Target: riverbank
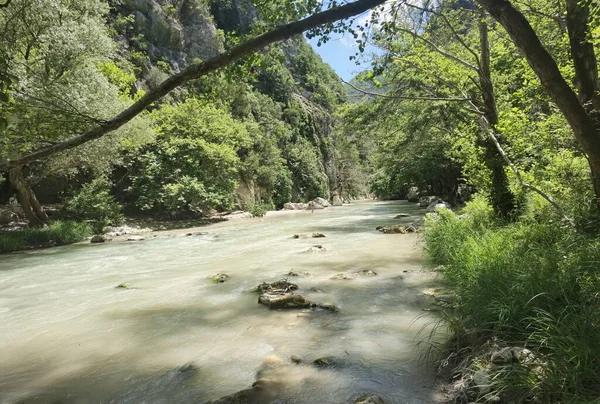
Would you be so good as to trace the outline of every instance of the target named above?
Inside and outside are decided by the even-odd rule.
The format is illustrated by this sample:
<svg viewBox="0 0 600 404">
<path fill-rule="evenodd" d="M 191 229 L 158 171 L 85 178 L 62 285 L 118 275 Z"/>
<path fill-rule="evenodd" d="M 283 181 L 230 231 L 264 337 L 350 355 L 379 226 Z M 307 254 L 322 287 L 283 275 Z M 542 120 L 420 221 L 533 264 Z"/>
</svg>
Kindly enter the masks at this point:
<svg viewBox="0 0 600 404">
<path fill-rule="evenodd" d="M 148 216 L 125 217 L 122 224 L 115 226 L 102 226 L 102 231 L 98 229 L 99 223 L 90 221 L 84 222 L 67 220 L 67 221 L 58 220 L 43 228 L 28 227 L 26 222 L 18 221 L 8 225 L 0 226 L 0 254 L 49 248 L 90 241 L 95 244 L 110 241 L 139 241 L 141 237 L 158 237 L 162 235 L 175 235 L 186 229 L 190 234 L 198 233 L 199 229 L 222 221 L 253 218 L 260 218 L 266 215 L 270 215 L 301 210 L 309 210 L 308 205 L 318 210 L 332 207 L 325 199 L 318 198 L 310 204 L 295 204 L 287 203 L 291 207 L 277 211 L 259 210 L 253 213 L 245 211 L 219 212 L 209 217 L 192 219 L 160 219 Z M 56 212 L 60 208 L 53 205 L 51 211 Z"/>
<path fill-rule="evenodd" d="M 444 210 L 437 217 L 427 220 L 424 236 L 424 247 L 431 265 L 441 265 L 445 286 L 452 296 L 450 309 L 444 312 L 443 319 L 452 336 L 440 349 L 440 366 L 451 381 L 446 391 L 454 402 L 545 403 L 591 403 L 600 400 L 600 326 L 599 298 L 600 276 L 597 268 L 600 261 L 600 240 L 592 233 L 579 232 L 570 226 L 542 219 L 549 216 L 524 216 L 512 223 L 500 222 L 482 198 L 478 198 L 467 206 L 460 216 Z"/>
</svg>

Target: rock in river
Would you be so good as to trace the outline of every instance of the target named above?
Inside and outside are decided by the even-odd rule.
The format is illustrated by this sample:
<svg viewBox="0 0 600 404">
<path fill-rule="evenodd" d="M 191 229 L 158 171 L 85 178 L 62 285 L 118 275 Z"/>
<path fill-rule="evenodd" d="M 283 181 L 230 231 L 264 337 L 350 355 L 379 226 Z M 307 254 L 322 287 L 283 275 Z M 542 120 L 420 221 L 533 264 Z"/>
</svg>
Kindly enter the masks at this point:
<svg viewBox="0 0 600 404">
<path fill-rule="evenodd" d="M 284 309 L 294 309 L 303 308 L 316 307 L 316 304 L 314 304 L 302 296 L 300 295 L 286 294 L 282 295 L 278 294 L 263 294 L 258 298 L 258 303 L 265 305 L 271 310 Z"/>
<path fill-rule="evenodd" d="M 306 252 L 325 252 L 326 250 L 326 248 L 321 245 L 313 245 L 313 246 L 309 248 Z"/>
<path fill-rule="evenodd" d="M 256 287 L 256 291 L 265 294 L 284 294 L 298 289 L 298 285 L 284 280 L 280 280 L 275 282 L 269 283 L 264 282 Z"/>
<path fill-rule="evenodd" d="M 212 282 L 217 283 L 224 283 L 229 277 L 229 275 L 222 273 L 218 273 L 209 278 Z"/>
<path fill-rule="evenodd" d="M 104 243 L 111 240 L 108 238 L 102 235 L 95 235 L 91 238 L 90 243 Z"/>
<path fill-rule="evenodd" d="M 406 198 L 408 201 L 409 202 L 418 202 L 419 194 L 419 190 L 418 188 L 413 186 L 414 187 L 410 187 L 406 196 Z"/>
<path fill-rule="evenodd" d="M 334 275 L 329 279 L 336 280 L 350 280 L 354 278 L 350 275 L 345 273 L 341 273 L 339 274 Z"/>
<path fill-rule="evenodd" d="M 363 396 L 354 401 L 354 404 L 384 404 L 384 402 L 382 398 L 376 395 L 366 395 L 368 396 Z"/>
<path fill-rule="evenodd" d="M 369 269 L 365 269 L 358 272 L 359 275 L 364 276 L 372 277 L 373 276 L 377 276 L 378 274 L 374 271 Z"/>
</svg>

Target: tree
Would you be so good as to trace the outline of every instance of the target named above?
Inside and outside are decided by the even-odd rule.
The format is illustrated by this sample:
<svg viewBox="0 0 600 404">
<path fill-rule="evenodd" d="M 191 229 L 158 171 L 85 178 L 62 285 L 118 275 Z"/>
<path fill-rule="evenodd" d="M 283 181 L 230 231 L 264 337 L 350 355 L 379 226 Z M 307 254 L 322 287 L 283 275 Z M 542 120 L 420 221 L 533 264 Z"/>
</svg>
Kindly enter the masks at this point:
<svg viewBox="0 0 600 404">
<path fill-rule="evenodd" d="M 507 0 L 477 0 L 506 30 L 515 44 L 524 55 L 550 97 L 562 112 L 569 124 L 577 141 L 588 159 L 591 171 L 591 176 L 595 191 L 597 207 L 600 202 L 600 118 L 600 102 L 597 60 L 592 42 L 590 13 L 591 1 L 567 0 L 567 25 L 570 43 L 572 61 L 575 68 L 575 84 L 579 91 L 579 94 L 571 87 L 559 69 L 556 61 L 544 46 L 525 16 Z"/>
<path fill-rule="evenodd" d="M 59 143 L 71 137 L 81 129 L 97 124 L 130 104 L 130 100 L 122 95 L 119 88 L 103 70 L 101 66 L 106 66 L 113 51 L 113 43 L 104 24 L 108 6 L 101 1 L 89 0 L 79 2 L 75 5 L 68 1 L 31 0 L 27 1 L 16 1 L 0 15 L 0 22 L 6 28 L 0 41 L 0 52 L 8 61 L 6 70 L 13 81 L 9 97 L 3 97 L 0 107 L 0 116 L 5 117 L 5 125 L 0 124 L 0 159 L 5 160 L 27 153 L 31 149 Z M 9 169 L 9 180 L 16 191 L 18 198 L 31 225 L 40 226 L 49 221 L 32 190 L 28 177 L 43 178 L 46 173 L 64 173 L 75 168 L 97 170 L 110 166 L 109 156 L 125 146 L 125 140 L 131 145 L 146 141 L 152 131 L 137 118 L 110 139 L 103 139 L 79 148 L 78 152 L 70 154 L 58 153 L 45 161 L 42 168 L 37 164 L 25 171 L 19 165 Z"/>
</svg>

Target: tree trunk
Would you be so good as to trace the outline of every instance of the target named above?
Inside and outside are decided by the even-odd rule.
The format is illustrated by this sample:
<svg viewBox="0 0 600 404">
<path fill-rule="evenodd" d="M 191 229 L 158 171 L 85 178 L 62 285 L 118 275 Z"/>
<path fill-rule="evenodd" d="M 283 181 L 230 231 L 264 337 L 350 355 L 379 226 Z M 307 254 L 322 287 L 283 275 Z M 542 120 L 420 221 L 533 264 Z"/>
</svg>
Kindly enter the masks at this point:
<svg viewBox="0 0 600 404">
<path fill-rule="evenodd" d="M 484 115 L 485 119 L 481 123 L 484 134 L 479 143 L 484 149 L 484 161 L 486 165 L 492 172 L 492 176 L 491 203 L 495 213 L 504 218 L 509 218 L 515 209 L 515 198 L 509 187 L 509 183 L 505 168 L 506 165 L 504 160 L 487 134 L 491 130 L 493 130 L 498 123 L 498 113 L 493 84 L 491 77 L 490 58 L 490 51 L 488 33 L 488 26 L 485 20 L 486 16 L 482 15 L 479 22 L 480 44 L 481 51 L 478 69 L 478 74 L 484 106 Z"/>
<path fill-rule="evenodd" d="M 20 167 L 9 170 L 9 180 L 17 192 L 17 198 L 22 208 L 30 226 L 38 227 L 42 227 L 50 222 L 49 218 L 42 208 L 33 191 L 24 178 Z"/>
</svg>

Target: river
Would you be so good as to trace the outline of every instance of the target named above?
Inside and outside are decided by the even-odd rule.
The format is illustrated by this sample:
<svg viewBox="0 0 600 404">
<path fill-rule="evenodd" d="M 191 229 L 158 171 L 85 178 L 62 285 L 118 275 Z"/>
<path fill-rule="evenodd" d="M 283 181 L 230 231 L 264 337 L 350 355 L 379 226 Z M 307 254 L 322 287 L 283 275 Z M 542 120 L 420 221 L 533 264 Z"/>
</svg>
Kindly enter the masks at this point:
<svg viewBox="0 0 600 404">
<path fill-rule="evenodd" d="M 236 219 L 195 230 L 204 234 L 165 233 L 137 242 L 113 242 L 101 245 L 83 244 L 0 256 L 0 403 L 204 403 L 252 386 L 258 368 L 266 361 L 277 369 L 279 381 L 287 387 L 280 403 L 346 403 L 363 394 L 378 394 L 388 403 L 433 403 L 437 399 L 433 370 L 419 361 L 422 352 L 416 348 L 419 330 L 433 320 L 422 316 L 425 303 L 421 292 L 434 282 L 432 275 L 423 271 L 416 235 L 385 235 L 374 230 L 376 226 L 411 222 L 424 212 L 414 205 L 403 202 L 360 202 L 312 212 L 271 212 L 262 219 Z M 258 295 L 250 290 L 261 282 L 282 279 L 291 270 L 309 274 L 289 279 L 300 286 L 298 293 L 316 302 L 338 305 L 339 313 L 306 310 L 272 311 L 256 302 Z M 339 366 L 318 370 L 309 363 L 322 356 L 339 357 Z M 231 275 L 227 282 L 216 285 L 207 278 L 219 272 Z M 293 240 L 292 235 L 322 232 L 327 238 Z M 337 273 L 350 273 L 352 280 L 330 280 Z M 308 364 L 289 365 L 290 355 L 296 355 Z M 319 243 L 328 251 L 308 253 L 304 251 Z M 357 276 L 356 271 L 372 269 L 378 276 Z M 401 211 L 415 216 L 401 220 L 393 218 Z M 131 289 L 114 288 L 125 282 Z"/>
</svg>

